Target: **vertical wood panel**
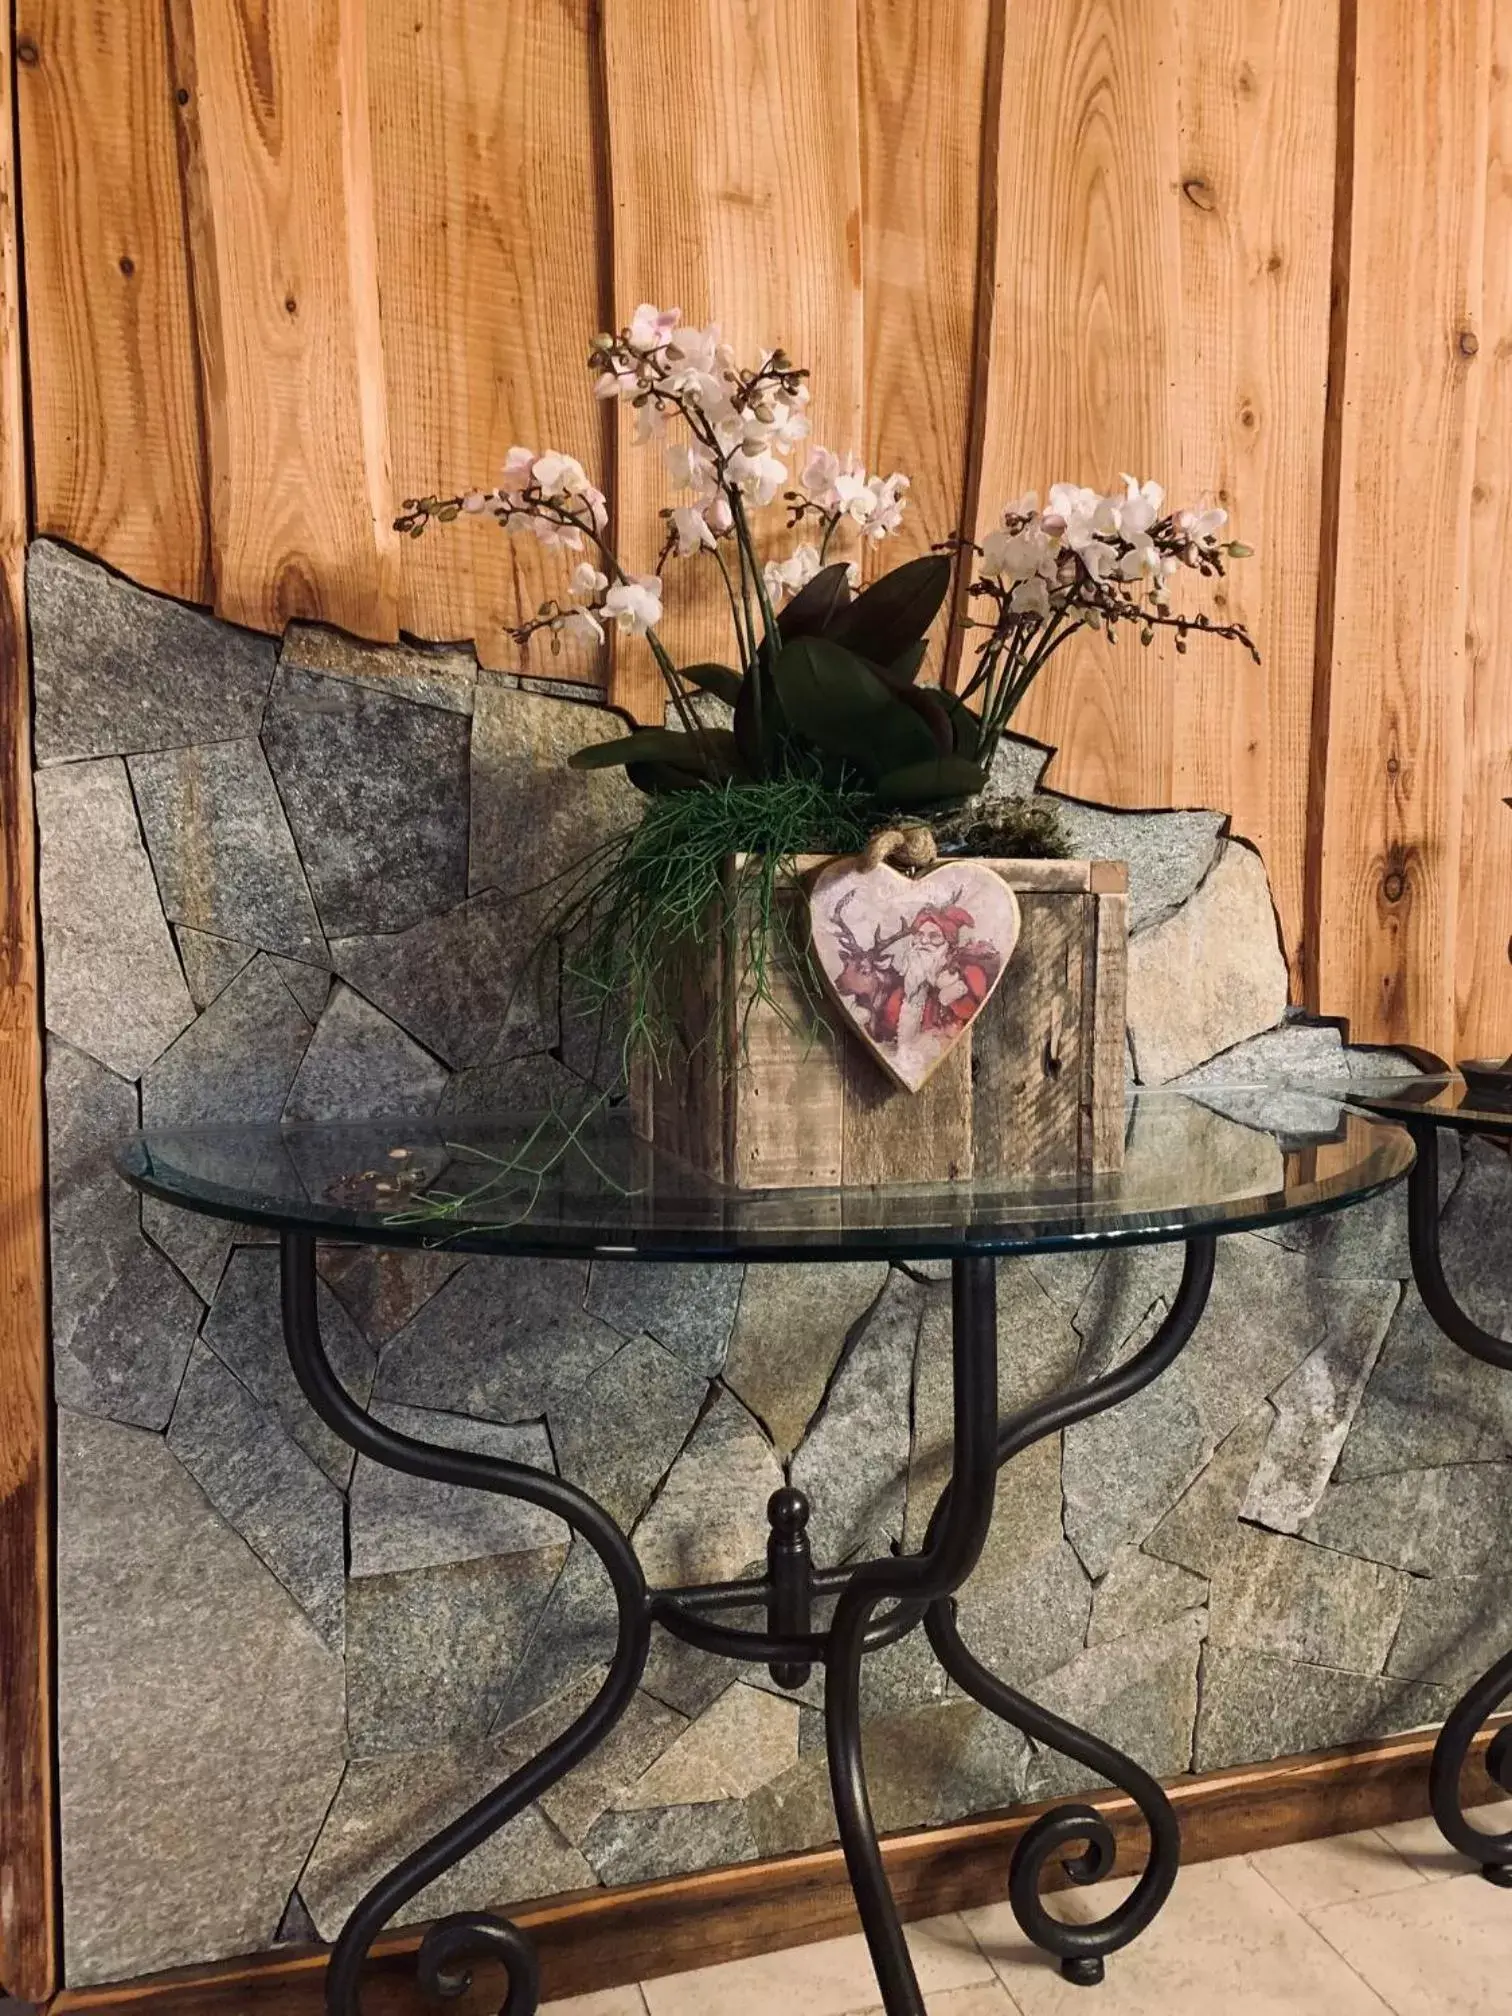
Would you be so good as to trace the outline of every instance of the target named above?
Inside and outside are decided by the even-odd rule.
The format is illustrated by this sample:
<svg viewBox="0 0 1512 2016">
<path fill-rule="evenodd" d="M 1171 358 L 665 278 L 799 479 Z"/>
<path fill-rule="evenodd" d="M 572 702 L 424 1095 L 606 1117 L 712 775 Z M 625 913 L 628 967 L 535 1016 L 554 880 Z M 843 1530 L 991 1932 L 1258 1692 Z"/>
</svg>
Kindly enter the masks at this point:
<svg viewBox="0 0 1512 2016">
<path fill-rule="evenodd" d="M 1197 644 L 1185 660 L 1160 645 L 1160 673 L 1171 682 L 1174 740 L 1171 788 L 1174 802 L 1224 809 L 1265 859 L 1295 972 L 1300 959 L 1327 368 L 1338 57 L 1338 0 L 1280 0 L 1260 9 L 1244 0 L 1182 0 L 1180 463 L 1167 477 L 1184 502 L 1219 501 L 1231 511 L 1234 534 L 1255 548 L 1211 606 L 1249 626 L 1263 657 L 1259 667 L 1237 648 Z"/>
<path fill-rule="evenodd" d="M 1005 51 L 999 143 L 998 246 L 979 526 L 989 530 L 1005 500 L 1060 479 L 1111 487 L 1121 471 L 1171 479 L 1179 469 L 1175 378 L 1179 360 L 1179 160 L 1177 0 L 1046 0 L 1012 12 Z M 1174 730 L 1170 669 L 1126 636 L 1115 645 L 1088 634 L 1058 654 L 1018 719 L 1019 728 L 1061 750 L 1048 776 L 1052 786 L 1106 802 L 1130 805 L 1170 803 Z"/>
<path fill-rule="evenodd" d="M 29 328 L 36 367 L 30 385 L 37 531 L 64 536 L 153 588 L 194 600 L 209 600 L 208 549 L 200 413 L 170 78 L 161 0 L 21 0 L 16 12 Z"/>
<path fill-rule="evenodd" d="M 368 0 L 371 99 L 382 322 L 395 497 L 491 485 L 511 443 L 560 448 L 599 471 L 607 431 L 586 364 L 588 343 L 607 310 L 599 298 L 599 215 L 593 123 L 594 22 L 588 0 L 540 0 L 533 6 L 480 6 L 476 0 Z M 553 658 L 542 640 L 524 667 L 507 631 L 564 587 L 568 564 L 529 537 L 506 537 L 488 520 L 436 532 L 400 546 L 400 622 L 405 631 L 431 638 L 475 638 L 485 665 L 588 678 L 600 676 L 596 657 L 570 645 Z"/>
<path fill-rule="evenodd" d="M 0 25 L 0 778 L 0 1238 L 0 1993 L 42 2004 L 54 1989 L 56 1950 L 51 1669 L 49 1428 L 46 1337 L 41 1050 L 30 729 L 30 686 L 24 603 L 27 508 L 10 24 Z"/>
<path fill-rule="evenodd" d="M 1348 317 L 1340 401 L 1338 533 L 1317 899 L 1317 1006 L 1350 1016 L 1357 1040 L 1409 1041 L 1444 1053 L 1454 1048 L 1453 1006 L 1465 770 L 1466 634 L 1470 491 L 1476 421 L 1489 20 L 1494 0 L 1425 9 L 1412 0 L 1376 0 L 1359 9 Z"/>
<path fill-rule="evenodd" d="M 329 620 L 365 638 L 396 636 L 397 536 L 393 535 L 367 105 L 365 0 L 171 0 L 176 73 L 187 140 L 187 190 L 209 447 L 212 555 L 218 613 L 275 632 L 299 617 Z"/>
<path fill-rule="evenodd" d="M 1487 177 L 1484 237 L 1484 292 L 1476 363 L 1481 375 L 1469 518 L 1469 614 L 1466 639 L 1468 687 L 1457 957 L 1457 1057 L 1504 1056 L 1512 1047 L 1512 804 L 1512 629 L 1512 304 L 1512 8 L 1494 7 L 1489 70 Z"/>
<path fill-rule="evenodd" d="M 840 450 L 861 440 L 862 380 L 860 194 L 855 0 L 704 0 L 669 13 L 660 0 L 604 0 L 616 322 L 622 324 L 642 299 L 681 307 L 692 322 L 716 320 L 744 359 L 778 343 L 813 373 L 813 438 Z M 729 621 L 712 561 L 669 562 L 667 638 L 676 657 L 731 657 Z M 624 556 L 634 572 L 649 570 L 661 545 L 658 509 L 670 500 L 656 449 L 630 447 L 626 426 L 619 455 L 618 516 Z M 611 695 L 644 718 L 661 718 L 661 689 L 643 645 L 618 651 Z"/>
<path fill-rule="evenodd" d="M 885 474 L 899 467 L 911 478 L 910 504 L 898 535 L 861 553 L 866 578 L 928 550 L 931 544 L 975 526 L 975 498 L 965 497 L 979 353 L 978 292 L 984 142 L 991 117 L 989 173 L 995 157 L 1002 0 L 860 0 L 859 49 L 865 427 L 861 448 L 870 467 Z M 943 667 L 943 640 L 935 637 L 924 677 L 937 676 Z"/>
</svg>

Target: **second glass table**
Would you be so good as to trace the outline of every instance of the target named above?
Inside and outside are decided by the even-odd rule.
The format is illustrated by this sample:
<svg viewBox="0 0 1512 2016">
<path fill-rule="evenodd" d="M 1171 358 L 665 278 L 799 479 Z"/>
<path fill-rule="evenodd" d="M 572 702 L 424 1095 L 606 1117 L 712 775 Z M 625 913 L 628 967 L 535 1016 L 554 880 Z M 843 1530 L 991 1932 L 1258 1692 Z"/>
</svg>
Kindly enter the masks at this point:
<svg viewBox="0 0 1512 2016">
<path fill-rule="evenodd" d="M 357 1451 L 397 1471 L 531 1503 L 561 1517 L 602 1562 L 614 1589 L 619 1635 L 610 1668 L 594 1698 L 556 1739 L 383 1877 L 354 1910 L 330 1957 L 326 1994 L 331 2016 L 357 2016 L 363 1964 L 378 1933 L 412 1898 L 540 1796 L 606 1739 L 634 1697 L 654 1629 L 734 1660 L 766 1664 L 776 1685 L 795 1689 L 822 1664 L 830 1781 L 840 1839 L 888 2016 L 922 2016 L 923 2003 L 886 1877 L 861 1760 L 860 1675 L 863 1658 L 921 1628 L 948 1676 L 983 1707 L 1123 1789 L 1138 1805 L 1152 1837 L 1147 1864 L 1131 1894 L 1095 1923 L 1064 1923 L 1045 1910 L 1040 1883 L 1053 1860 L 1081 1883 L 1110 1872 L 1115 1838 L 1094 1806 L 1072 1800 L 1041 1816 L 1019 1840 L 1008 1876 L 1009 1897 L 1021 1927 L 1079 1984 L 1101 1980 L 1105 1960 L 1147 1926 L 1169 1894 L 1181 1856 L 1176 1816 L 1160 1785 L 1132 1759 L 1001 1682 L 963 1642 L 952 1600 L 983 1554 L 1001 1465 L 1042 1439 L 1132 1398 L 1171 1365 L 1194 1334 L 1208 1298 L 1219 1237 L 1350 1206 L 1404 1177 L 1414 1144 L 1403 1128 L 1340 1104 L 1248 1091 L 1239 1104 L 1219 1087 L 1200 1096 L 1140 1092 L 1129 1101 L 1122 1172 L 1052 1185 L 968 1182 L 791 1192 L 729 1191 L 650 1151 L 613 1115 L 577 1127 L 554 1117 L 434 1121 L 409 1117 L 342 1125 L 189 1129 L 137 1135 L 121 1150 L 120 1170 L 139 1189 L 181 1207 L 277 1232 L 281 1243 L 283 1338 L 302 1393 L 327 1425 Z M 952 1280 L 953 1469 L 916 1553 L 815 1568 L 806 1499 L 791 1487 L 772 1494 L 766 1572 L 728 1583 L 650 1588 L 629 1539 L 599 1503 L 560 1477 L 528 1466 L 414 1439 L 360 1408 L 337 1379 L 319 1331 L 316 1294 L 317 1240 L 515 1256 L 724 1261 L 949 1260 Z M 1159 1243 L 1184 1243 L 1182 1282 L 1154 1336 L 1115 1369 L 1026 1408 L 1000 1411 L 995 1257 Z M 504 2016 L 532 2016 L 540 2000 L 537 1962 L 528 1940 L 506 1916 L 479 1910 L 440 1920 L 421 1942 L 419 1975 L 431 1991 L 458 1993 L 471 1956 L 494 1955 L 510 1976 Z M 834 1615 L 821 1629 L 814 1611 L 828 1597 Z"/>
</svg>

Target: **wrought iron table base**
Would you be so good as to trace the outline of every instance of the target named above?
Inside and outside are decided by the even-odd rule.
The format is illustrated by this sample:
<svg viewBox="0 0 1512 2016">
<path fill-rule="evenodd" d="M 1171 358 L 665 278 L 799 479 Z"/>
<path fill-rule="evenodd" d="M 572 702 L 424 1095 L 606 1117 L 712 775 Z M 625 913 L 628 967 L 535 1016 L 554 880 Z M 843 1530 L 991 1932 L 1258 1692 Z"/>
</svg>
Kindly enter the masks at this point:
<svg viewBox="0 0 1512 2016">
<path fill-rule="evenodd" d="M 381 1424 L 352 1401 L 331 1369 L 318 1329 L 314 1236 L 300 1231 L 282 1237 L 283 1324 L 290 1361 L 305 1397 L 327 1425 L 356 1451 L 404 1473 L 524 1500 L 559 1516 L 593 1549 L 610 1577 L 618 1612 L 618 1642 L 606 1679 L 593 1699 L 561 1736 L 383 1877 L 354 1910 L 332 1952 L 325 1991 L 329 2016 L 358 2016 L 360 1971 L 381 1928 L 426 1886 L 506 1824 L 602 1742 L 628 1707 L 644 1670 L 653 1623 L 710 1652 L 768 1666 L 779 1686 L 799 1687 L 815 1663 L 825 1666 L 825 1723 L 832 1794 L 847 1867 L 888 2016 L 922 2016 L 924 2006 L 886 1877 L 863 1770 L 859 1690 L 862 1658 L 923 1625 L 944 1671 L 985 1708 L 1121 1787 L 1139 1806 L 1152 1838 L 1147 1865 L 1133 1893 L 1107 1916 L 1091 1924 L 1065 1924 L 1048 1914 L 1039 1895 L 1043 1870 L 1057 1856 L 1073 1882 L 1090 1883 L 1112 1871 L 1115 1839 L 1095 1808 L 1073 1801 L 1042 1816 L 1019 1841 L 1008 1876 L 1009 1901 L 1026 1935 L 1057 1958 L 1067 1979 L 1088 1985 L 1102 1980 L 1104 1960 L 1148 1926 L 1170 1892 L 1179 1865 L 1180 1839 L 1174 1812 L 1159 1785 L 1132 1760 L 1006 1686 L 976 1660 L 960 1636 L 953 1598 L 979 1560 L 989 1532 L 999 1466 L 1040 1439 L 1131 1398 L 1170 1365 L 1195 1331 L 1211 1288 L 1215 1248 L 1211 1235 L 1189 1240 L 1181 1286 L 1155 1337 L 1113 1373 L 998 1422 L 995 1260 L 963 1258 L 953 1264 L 954 1453 L 952 1478 L 934 1510 L 921 1553 L 826 1570 L 812 1567 L 803 1494 L 785 1488 L 771 1498 L 767 1574 L 762 1578 L 677 1590 L 649 1590 L 629 1539 L 594 1500 L 554 1475 L 484 1455 L 426 1444 Z M 504 1963 L 509 1988 L 499 2016 L 534 2016 L 540 1995 L 537 1959 L 527 1937 L 495 1912 L 468 1912 L 442 1919 L 424 1936 L 416 1963 L 422 1986 L 441 1997 L 464 1992 L 471 1960 L 490 1956 Z M 1497 1699 L 1512 1686 L 1511 1658 L 1480 1684 Z M 812 1629 L 812 1602 L 839 1597 L 829 1629 Z M 764 1630 L 724 1622 L 724 1612 L 763 1608 Z M 1512 1865 L 1512 1836 L 1490 1844 L 1497 1866 Z M 1488 1340 L 1503 1355 L 1493 1362 L 1512 1364 L 1512 1347 Z"/>
<path fill-rule="evenodd" d="M 1435 1820 L 1451 1846 L 1480 1864 L 1483 1877 L 1499 1886 L 1512 1888 L 1512 1832 L 1491 1835 L 1474 1826 L 1465 1815 L 1460 1790 L 1462 1770 L 1480 1728 L 1512 1692 L 1512 1656 L 1509 1652 L 1468 1689 L 1447 1718 L 1436 1743 L 1430 1770 L 1430 1801 Z M 1437 1129 L 1432 1123 L 1409 1122 L 1418 1153 L 1409 1181 L 1409 1243 L 1415 1281 L 1424 1303 L 1440 1330 L 1464 1351 L 1487 1363 L 1512 1372 L 1512 1340 L 1500 1339 L 1478 1326 L 1458 1304 L 1447 1282 L 1440 1252 L 1438 1192 L 1439 1163 Z M 1484 1756 L 1488 1774 L 1501 1789 L 1512 1793 L 1512 1726 L 1499 1731 Z"/>
</svg>

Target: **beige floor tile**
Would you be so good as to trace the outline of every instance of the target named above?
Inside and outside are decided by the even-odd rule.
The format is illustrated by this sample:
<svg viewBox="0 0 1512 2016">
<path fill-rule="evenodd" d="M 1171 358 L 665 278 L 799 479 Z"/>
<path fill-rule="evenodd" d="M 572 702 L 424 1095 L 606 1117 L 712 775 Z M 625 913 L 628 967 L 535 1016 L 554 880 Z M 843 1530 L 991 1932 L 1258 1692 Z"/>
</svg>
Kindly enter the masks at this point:
<svg viewBox="0 0 1512 2016">
<path fill-rule="evenodd" d="M 1106 1983 L 1095 1992 L 1097 2016 L 1268 2016 L 1383 2016 L 1384 2003 L 1255 1869 L 1238 1860 L 1194 1866 L 1181 1872 L 1171 1897 L 1155 1922 L 1129 1948 L 1109 1959 Z M 1088 2016 L 1088 1991 L 1062 1980 L 1055 1962 L 1028 1945 L 1005 1903 L 964 1915 L 1024 2016 Z M 1132 1886 L 1118 1883 L 1059 1894 L 1052 1902 L 1065 1916 L 1086 1920 L 1102 1917 Z"/>
<path fill-rule="evenodd" d="M 646 2004 L 639 1986 L 631 1985 L 549 2003 L 542 2006 L 538 2016 L 645 2016 Z"/>
<path fill-rule="evenodd" d="M 1380 1830 L 1384 1839 L 1428 1880 L 1441 1880 L 1467 1873 L 1475 1866 L 1451 1848 L 1430 1816 L 1415 1820 L 1393 1824 Z M 1470 1810 L 1469 1818 L 1486 1832 L 1512 1831 L 1512 1799 Z"/>
<path fill-rule="evenodd" d="M 994 1980 L 940 1993 L 926 1997 L 926 2016 L 1020 2016 L 1017 2007 L 1002 1984 Z M 853 2016 L 887 2016 L 881 2005 L 877 2004 L 853 2013 Z"/>
<path fill-rule="evenodd" d="M 1512 1895 L 1473 1874 L 1442 1883 L 1427 1883 L 1407 1891 L 1330 1907 L 1314 1915 L 1317 1928 L 1397 2016 L 1506 2016 L 1512 1972 Z"/>
<path fill-rule="evenodd" d="M 864 1939 L 859 1935 L 716 1966 L 642 1984 L 651 2016 L 853 2016 L 855 2012 L 877 2007 L 877 1985 Z M 910 1926 L 906 1931 L 920 1985 L 926 1995 L 991 1981 L 994 1972 L 958 1916 L 950 1915 Z"/>
<path fill-rule="evenodd" d="M 1364 1831 L 1322 1840 L 1290 1844 L 1252 1854 L 1248 1860 L 1290 1906 L 1306 1914 L 1333 1904 L 1416 1886 L 1426 1880 L 1421 1871 L 1410 1863 L 1377 1831 Z"/>
<path fill-rule="evenodd" d="M 539 2016 L 645 2016 L 645 1997 L 637 1987 L 630 1988 L 604 1988 L 595 1996 L 569 1996 L 565 2002 L 541 2002 Z"/>
</svg>

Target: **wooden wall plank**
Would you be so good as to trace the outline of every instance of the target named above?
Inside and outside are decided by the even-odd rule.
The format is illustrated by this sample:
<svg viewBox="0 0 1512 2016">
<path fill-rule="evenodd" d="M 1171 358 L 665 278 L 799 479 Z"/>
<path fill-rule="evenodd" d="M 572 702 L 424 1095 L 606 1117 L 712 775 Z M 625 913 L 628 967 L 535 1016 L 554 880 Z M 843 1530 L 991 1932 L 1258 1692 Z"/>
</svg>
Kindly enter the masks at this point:
<svg viewBox="0 0 1512 2016">
<path fill-rule="evenodd" d="M 397 631 L 397 535 L 393 534 L 367 102 L 366 0 L 171 0 L 174 63 L 186 140 L 186 176 L 196 304 L 205 384 L 215 605 L 221 615 L 272 632 L 299 617 L 331 621 L 362 637 L 391 640 Z"/>
<path fill-rule="evenodd" d="M 37 531 L 68 539 L 153 588 L 195 600 L 209 599 L 208 542 L 197 371 L 174 128 L 174 110 L 161 0 L 20 0 L 16 13 L 28 314 L 35 369 L 30 385 Z"/>
<path fill-rule="evenodd" d="M 990 176 L 995 166 L 1004 0 L 859 0 L 862 294 L 864 303 L 864 440 L 858 444 L 874 471 L 903 470 L 911 479 L 910 504 L 898 534 L 859 553 L 866 578 L 927 551 L 932 543 L 975 528 L 976 499 L 967 497 L 971 437 L 978 420 L 979 290 L 984 158 Z M 934 638 L 923 677 L 939 676 L 944 662 L 943 638 Z M 990 221 L 995 222 L 995 188 L 989 191 Z"/>
<path fill-rule="evenodd" d="M 1512 8 L 1494 7 L 1489 69 L 1483 297 L 1477 363 L 1481 378 L 1469 511 L 1469 615 L 1466 629 L 1467 685 L 1459 919 L 1456 953 L 1456 1057 L 1502 1057 L 1512 1050 L 1512 587 L 1506 556 L 1512 549 Z"/>
<path fill-rule="evenodd" d="M 511 443 L 572 452 L 594 475 L 604 465 L 608 417 L 593 394 L 587 347 L 609 309 L 600 296 L 600 212 L 593 111 L 596 22 L 589 0 L 541 0 L 534 6 L 480 6 L 477 0 L 368 0 L 371 102 L 382 325 L 395 497 L 491 485 Z M 597 655 L 569 645 L 553 658 L 543 638 L 525 664 L 507 632 L 565 586 L 567 562 L 529 537 L 506 537 L 488 520 L 434 531 L 400 548 L 400 624 L 408 632 L 432 639 L 475 638 L 484 665 L 591 679 L 602 676 Z"/>
<path fill-rule="evenodd" d="M 615 320 L 622 325 L 640 300 L 680 306 L 692 322 L 718 321 L 743 358 L 779 343 L 813 374 L 813 438 L 839 450 L 862 440 L 861 211 L 855 0 L 707 0 L 678 10 L 674 29 L 660 0 L 604 0 Z M 667 636 L 676 656 L 731 656 L 729 623 L 712 561 L 669 562 Z M 621 437 L 617 515 L 624 557 L 634 572 L 649 570 L 661 545 L 658 509 L 670 499 L 655 448 L 631 448 L 627 424 Z M 611 697 L 645 718 L 661 719 L 663 694 L 643 645 L 617 651 Z M 768 515 L 777 551 L 787 549 L 777 508 Z"/>
<path fill-rule="evenodd" d="M 1061 479 L 1111 487 L 1121 471 L 1171 481 L 1179 471 L 1176 377 L 1179 367 L 1179 235 L 1178 0 L 1049 0 L 1014 12 L 1005 48 L 999 135 L 998 241 L 978 534 L 991 528 L 1005 500 Z M 1132 637 L 1115 644 L 1088 634 L 1062 652 L 1032 693 L 1015 726 L 1061 751 L 1047 776 L 1053 786 L 1103 802 L 1126 805 L 1170 803 L 1173 768 L 1173 703 L 1168 653 L 1144 653 Z"/>
<path fill-rule="evenodd" d="M 1300 974 L 1324 425 L 1327 386 L 1333 185 L 1337 162 L 1338 0 L 1281 0 L 1260 9 L 1243 0 L 1184 0 L 1180 33 L 1182 306 L 1179 351 L 1180 466 L 1167 479 L 1184 502 L 1221 502 L 1231 513 L 1233 534 L 1255 548 L 1209 605 L 1249 626 L 1263 657 L 1258 667 L 1238 648 L 1198 644 L 1185 660 L 1162 646 L 1160 672 L 1171 684 L 1174 738 L 1171 785 L 1173 802 L 1222 809 L 1265 858 L 1294 974 Z"/>
<path fill-rule="evenodd" d="M 1342 387 L 1336 387 L 1340 479 L 1321 833 L 1316 836 L 1315 1007 L 1348 1016 L 1357 1041 L 1407 1041 L 1444 1053 L 1454 1048 L 1454 987 L 1465 769 L 1465 664 L 1470 497 L 1480 365 L 1479 317 L 1490 11 L 1496 0 L 1425 9 L 1411 0 L 1376 0 L 1358 10 L 1351 255 Z"/>
<path fill-rule="evenodd" d="M 0 1992 L 29 2003 L 43 2003 L 56 1987 L 55 1861 L 51 1668 L 50 1429 L 47 1377 L 41 1031 L 30 727 L 30 676 L 24 602 L 27 501 L 23 371 L 10 30 L 8 17 L 0 26 L 0 1242 Z"/>
</svg>

